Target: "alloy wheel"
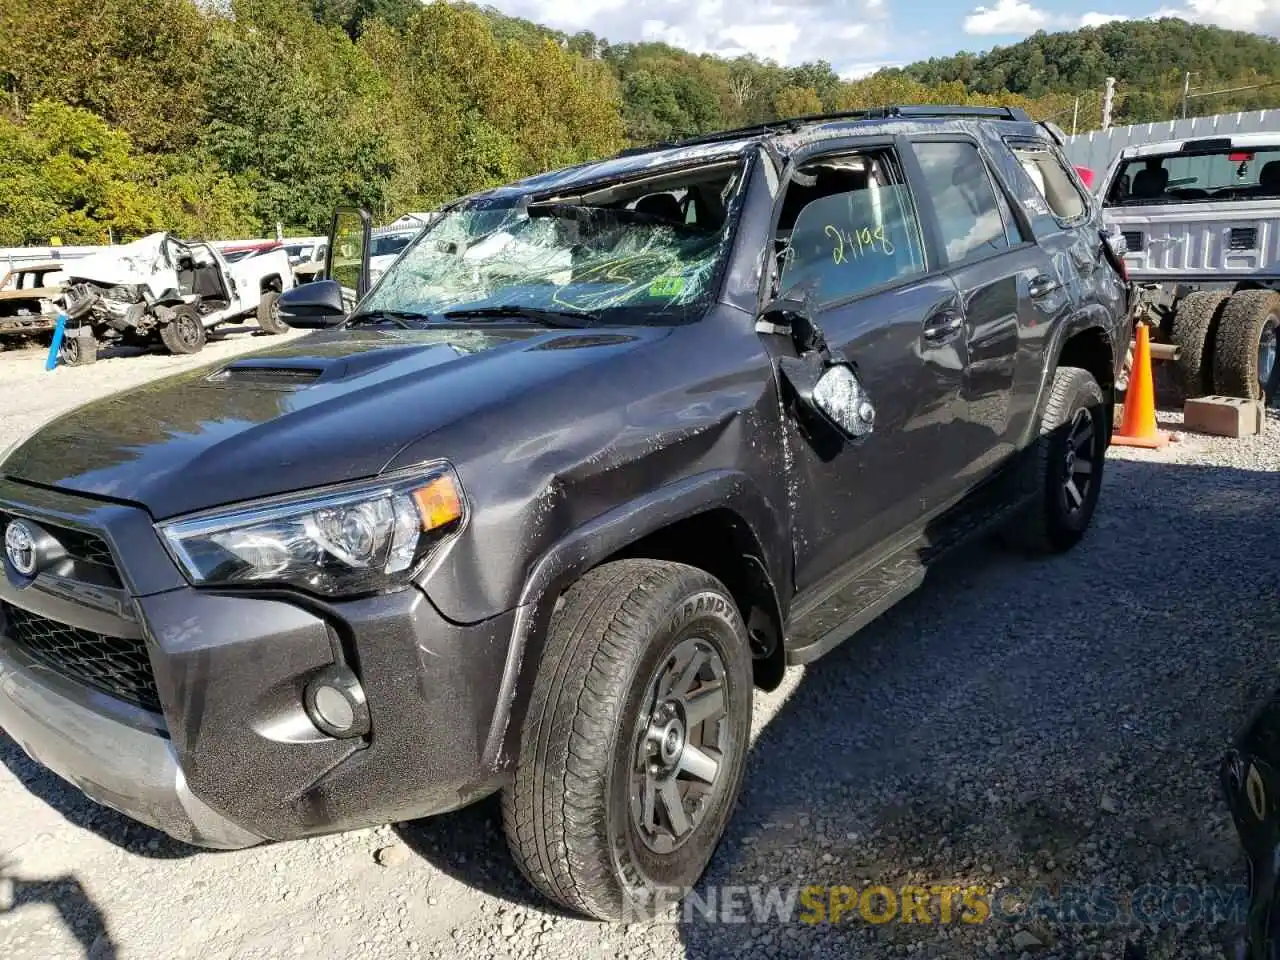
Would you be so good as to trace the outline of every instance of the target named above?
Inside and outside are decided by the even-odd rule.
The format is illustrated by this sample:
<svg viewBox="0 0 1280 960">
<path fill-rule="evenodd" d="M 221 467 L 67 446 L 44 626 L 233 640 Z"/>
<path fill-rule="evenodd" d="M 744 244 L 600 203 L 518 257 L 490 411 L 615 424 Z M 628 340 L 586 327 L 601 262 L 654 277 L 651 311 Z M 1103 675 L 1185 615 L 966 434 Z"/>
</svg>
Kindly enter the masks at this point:
<svg viewBox="0 0 1280 960">
<path fill-rule="evenodd" d="M 697 636 L 680 642 L 660 666 L 648 686 L 634 737 L 630 798 L 633 824 L 647 848 L 658 854 L 672 853 L 691 837 L 726 779 L 727 758 L 734 747 L 726 707 L 725 662 L 711 643 Z"/>
<path fill-rule="evenodd" d="M 1096 426 L 1093 415 L 1088 408 L 1077 410 L 1069 425 L 1062 475 L 1062 489 L 1068 514 L 1073 514 L 1083 509 L 1089 495 L 1096 464 L 1097 445 L 1095 436 Z"/>
</svg>

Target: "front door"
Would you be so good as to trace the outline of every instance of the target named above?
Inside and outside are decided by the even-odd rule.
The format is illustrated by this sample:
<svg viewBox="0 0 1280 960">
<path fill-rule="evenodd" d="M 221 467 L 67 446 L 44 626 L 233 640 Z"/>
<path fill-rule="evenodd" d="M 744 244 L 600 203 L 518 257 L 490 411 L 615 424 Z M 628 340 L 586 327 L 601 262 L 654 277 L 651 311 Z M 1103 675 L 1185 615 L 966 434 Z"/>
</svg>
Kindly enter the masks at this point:
<svg viewBox="0 0 1280 960">
<path fill-rule="evenodd" d="M 802 164 L 783 195 L 779 224 L 780 289 L 808 288 L 817 304 L 816 316 L 830 348 L 852 363 L 876 411 L 874 432 L 858 441 L 829 445 L 807 435 L 788 417 L 796 588 L 802 591 L 861 564 L 925 514 L 962 463 L 962 450 L 953 443 L 952 424 L 964 416 L 963 381 L 966 362 L 962 319 L 956 287 L 946 273 L 929 273 L 922 236 L 895 149 L 888 147 L 849 154 L 821 155 Z M 772 350 L 790 348 L 781 338 L 770 338 Z"/>
</svg>

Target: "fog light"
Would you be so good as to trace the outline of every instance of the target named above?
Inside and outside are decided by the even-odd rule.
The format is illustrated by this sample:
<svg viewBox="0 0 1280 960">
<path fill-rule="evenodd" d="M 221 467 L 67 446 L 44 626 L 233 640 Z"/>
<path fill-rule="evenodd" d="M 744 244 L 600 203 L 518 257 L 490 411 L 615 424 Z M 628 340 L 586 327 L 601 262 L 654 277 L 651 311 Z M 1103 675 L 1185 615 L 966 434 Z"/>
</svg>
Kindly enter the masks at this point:
<svg viewBox="0 0 1280 960">
<path fill-rule="evenodd" d="M 309 717 L 319 730 L 334 737 L 349 738 L 366 735 L 369 730 L 369 715 L 364 692 L 357 677 L 348 669 L 340 667 L 330 667 L 316 675 L 308 684 L 304 693 L 304 705 Z"/>
</svg>

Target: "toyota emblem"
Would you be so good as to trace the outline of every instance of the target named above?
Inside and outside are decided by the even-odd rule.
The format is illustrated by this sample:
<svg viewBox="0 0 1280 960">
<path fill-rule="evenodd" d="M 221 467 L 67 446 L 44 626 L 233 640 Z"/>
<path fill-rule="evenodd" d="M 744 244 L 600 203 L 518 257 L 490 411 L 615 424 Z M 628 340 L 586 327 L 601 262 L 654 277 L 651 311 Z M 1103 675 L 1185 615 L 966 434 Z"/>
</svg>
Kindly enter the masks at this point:
<svg viewBox="0 0 1280 960">
<path fill-rule="evenodd" d="M 14 520 L 7 525 L 4 538 L 6 556 L 16 571 L 23 576 L 32 576 L 36 571 L 38 563 L 36 531 L 23 520 Z"/>
</svg>

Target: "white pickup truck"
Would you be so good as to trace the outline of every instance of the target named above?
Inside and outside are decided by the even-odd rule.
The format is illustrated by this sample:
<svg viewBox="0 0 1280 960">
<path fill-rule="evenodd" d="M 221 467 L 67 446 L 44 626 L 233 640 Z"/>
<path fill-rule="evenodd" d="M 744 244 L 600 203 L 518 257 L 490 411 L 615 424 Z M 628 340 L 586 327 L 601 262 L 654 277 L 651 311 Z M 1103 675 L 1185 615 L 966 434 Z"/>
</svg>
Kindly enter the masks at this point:
<svg viewBox="0 0 1280 960">
<path fill-rule="evenodd" d="M 64 303 L 69 322 L 61 358 L 68 364 L 83 364 L 95 360 L 100 342 L 147 343 L 157 339 L 173 354 L 195 353 L 204 346 L 209 329 L 252 316 L 266 333 L 278 334 L 287 330 L 276 305 L 281 293 L 295 286 L 294 276 L 284 247 L 274 246 L 230 261 L 220 252 L 206 242 L 179 240 L 166 233 L 158 233 L 68 263 Z"/>
<path fill-rule="evenodd" d="M 1175 368 L 1183 392 L 1189 397 L 1213 394 L 1274 401 L 1280 392 L 1280 366 L 1276 365 L 1277 337 L 1280 325 L 1280 133 L 1198 138 L 1154 143 L 1123 149 L 1098 186 L 1107 224 L 1124 237 L 1127 275 L 1136 288 L 1140 321 L 1151 325 L 1154 340 L 1179 347 Z"/>
</svg>

